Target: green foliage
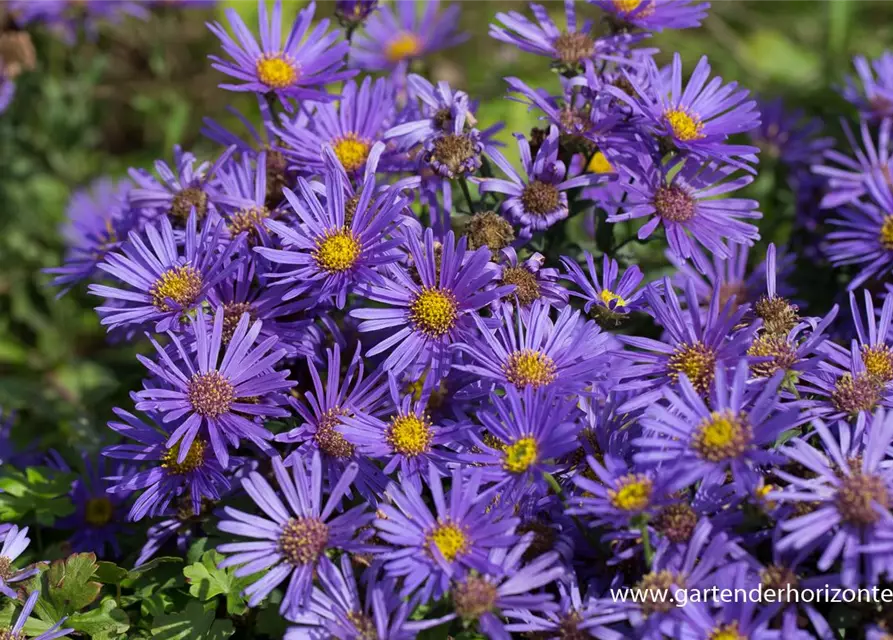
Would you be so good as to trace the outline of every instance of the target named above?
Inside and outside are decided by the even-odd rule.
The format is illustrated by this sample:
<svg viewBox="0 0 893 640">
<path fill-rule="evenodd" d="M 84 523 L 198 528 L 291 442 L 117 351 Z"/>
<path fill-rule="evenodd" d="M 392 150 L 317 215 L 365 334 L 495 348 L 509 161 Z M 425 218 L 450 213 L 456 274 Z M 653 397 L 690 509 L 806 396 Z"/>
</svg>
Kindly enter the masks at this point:
<svg viewBox="0 0 893 640">
<path fill-rule="evenodd" d="M 152 628 L 151 637 L 156 640 L 223 640 L 233 635 L 234 629 L 231 620 L 215 620 L 215 613 L 213 605 L 207 606 L 192 599 L 182 612 L 159 616 Z"/>
<path fill-rule="evenodd" d="M 67 559 L 54 561 L 41 575 L 41 596 L 35 609 L 39 617 L 52 622 L 57 621 L 63 617 L 68 616 L 88 606 L 98 598 L 102 585 L 93 578 L 98 567 L 95 554 L 91 553 L 72 554 Z"/>
<path fill-rule="evenodd" d="M 241 594 L 244 589 L 256 580 L 256 576 L 251 576 L 239 578 L 234 576 L 235 568 L 219 569 L 218 565 L 223 561 L 224 556 L 215 550 L 208 550 L 202 555 L 200 562 L 196 562 L 184 568 L 183 572 L 190 586 L 189 593 L 203 602 L 213 599 L 220 594 L 226 598 L 226 609 L 228 614 L 241 615 L 247 610 L 247 604 Z"/>
<path fill-rule="evenodd" d="M 67 495 L 74 475 L 43 467 L 29 467 L 23 473 L 9 465 L 3 465 L 0 470 L 0 521 L 22 522 L 33 518 L 39 525 L 51 526 L 55 520 L 71 513 L 74 509 Z"/>
</svg>

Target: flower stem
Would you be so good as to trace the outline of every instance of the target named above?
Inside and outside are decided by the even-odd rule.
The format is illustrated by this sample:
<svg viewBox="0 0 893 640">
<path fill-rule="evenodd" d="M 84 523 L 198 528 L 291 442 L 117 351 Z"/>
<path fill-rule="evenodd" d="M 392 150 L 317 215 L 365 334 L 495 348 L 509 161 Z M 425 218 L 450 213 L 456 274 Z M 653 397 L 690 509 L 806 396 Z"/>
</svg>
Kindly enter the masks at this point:
<svg viewBox="0 0 893 640">
<path fill-rule="evenodd" d="M 464 196 L 470 211 L 472 215 L 476 213 L 476 209 L 472 200 L 469 188 L 466 179 L 463 175 L 459 180 Z"/>
</svg>

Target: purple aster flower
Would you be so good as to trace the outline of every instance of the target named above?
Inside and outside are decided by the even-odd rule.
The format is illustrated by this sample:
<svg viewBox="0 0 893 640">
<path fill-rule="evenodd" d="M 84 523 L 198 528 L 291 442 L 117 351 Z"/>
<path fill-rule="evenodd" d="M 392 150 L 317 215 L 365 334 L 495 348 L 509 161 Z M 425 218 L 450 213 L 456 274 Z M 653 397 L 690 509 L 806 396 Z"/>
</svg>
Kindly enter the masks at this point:
<svg viewBox="0 0 893 640">
<path fill-rule="evenodd" d="M 708 83 L 711 69 L 706 56 L 702 57 L 683 91 L 681 56 L 676 52 L 670 74 L 661 73 L 652 59 L 648 65 L 648 87 L 630 74 L 626 75 L 637 95 L 631 96 L 619 88 L 609 85 L 604 89 L 619 100 L 629 105 L 640 124 L 656 136 L 665 137 L 679 150 L 695 155 L 702 160 L 715 160 L 728 163 L 755 173 L 749 164 L 756 161 L 757 147 L 726 144 L 730 135 L 747 132 L 760 125 L 760 115 L 755 101 L 746 101 L 749 91 L 737 90 L 737 83 L 733 82 L 723 86 L 721 78 L 716 78 Z"/>
<path fill-rule="evenodd" d="M 824 251 L 835 266 L 854 264 L 860 267 L 859 271 L 847 286 L 851 292 L 873 278 L 882 278 L 893 269 L 893 203 L 893 190 L 882 172 L 876 170 L 865 180 L 869 202 L 858 201 L 837 210 L 840 217 L 829 221 L 830 225 L 837 229 L 827 234 Z"/>
<path fill-rule="evenodd" d="M 638 288 L 644 276 L 637 265 L 633 265 L 626 269 L 618 282 L 619 268 L 617 261 L 604 254 L 603 259 L 602 275 L 598 276 L 592 255 L 584 250 L 583 255 L 588 268 L 588 278 L 576 260 L 563 256 L 561 260 L 567 271 L 566 279 L 572 281 L 581 291 L 569 291 L 570 295 L 585 300 L 584 311 L 599 319 L 616 324 L 626 315 L 642 307 L 642 290 Z"/>
<path fill-rule="evenodd" d="M 288 578 L 288 583 L 279 612 L 290 619 L 300 615 L 310 601 L 314 574 L 322 564 L 330 563 L 325 551 L 336 549 L 349 552 L 363 551 L 365 547 L 356 536 L 358 530 L 372 520 L 372 513 L 365 513 L 366 505 L 362 504 L 336 515 L 344 496 L 358 471 L 357 465 L 350 465 L 323 502 L 322 490 L 322 465 L 318 452 L 311 460 L 294 463 L 291 475 L 279 457 L 272 458 L 273 472 L 286 505 L 263 476 L 252 471 L 241 485 L 267 517 L 256 516 L 230 507 L 223 507 L 228 518 L 220 521 L 218 526 L 222 532 L 253 539 L 249 542 L 228 543 L 217 547 L 221 553 L 230 554 L 219 567 L 239 566 L 234 575 L 241 577 L 263 572 L 263 576 L 244 590 L 250 606 L 255 606 Z"/>
<path fill-rule="evenodd" d="M 103 324 L 114 328 L 122 325 L 155 323 L 155 330 L 159 332 L 178 328 L 184 316 L 205 302 L 211 288 L 231 274 L 240 263 L 232 258 L 239 247 L 239 243 L 232 243 L 221 249 L 219 245 L 224 227 L 220 220 L 206 219 L 199 235 L 196 216 L 193 212 L 187 221 L 184 246 L 178 249 L 171 221 L 165 216 L 159 219 L 157 226 L 148 225 L 143 233 L 148 241 L 148 247 L 140 233 L 131 232 L 119 251 L 109 252 L 98 267 L 124 284 L 127 288 L 96 284 L 89 285 L 89 293 L 110 299 L 108 304 L 96 308 Z"/>
<path fill-rule="evenodd" d="M 574 0 L 565 0 L 564 6 L 567 28 L 563 30 L 559 29 L 544 6 L 532 3 L 530 8 L 535 18 L 533 22 L 518 12 L 496 13 L 496 19 L 504 26 L 490 25 L 490 36 L 500 41 L 516 46 L 522 50 L 552 59 L 554 64 L 562 69 L 573 70 L 579 69 L 584 61 L 608 58 L 624 51 L 629 44 L 643 37 L 639 34 L 621 33 L 600 38 L 594 37 L 592 20 L 586 20 L 578 25 Z"/>
<path fill-rule="evenodd" d="M 891 333 L 891 323 L 893 323 L 893 296 L 886 294 L 880 313 L 876 314 L 873 298 L 869 290 L 863 291 L 865 308 L 865 322 L 863 322 L 855 294 L 851 292 L 849 296 L 852 319 L 856 335 L 856 341 L 860 350 L 866 372 L 884 384 L 893 382 L 893 349 L 890 345 Z M 844 367 L 848 366 L 850 353 L 835 349 L 828 352 L 829 357 L 837 364 Z"/>
<path fill-rule="evenodd" d="M 887 553 L 870 548 L 884 534 L 889 537 L 893 531 L 893 515 L 889 511 L 893 477 L 891 467 L 883 462 L 893 439 L 893 415 L 879 408 L 871 418 L 861 417 L 854 433 L 846 422 L 837 423 L 837 438 L 821 420 L 814 421 L 813 425 L 823 449 L 818 450 L 799 437 L 780 447 L 783 454 L 809 472 L 805 479 L 779 469 L 774 473 L 787 482 L 789 486 L 768 493 L 767 498 L 784 502 L 805 503 L 807 513 L 792 516 L 779 524 L 786 534 L 775 547 L 780 551 L 808 549 L 822 552 L 816 564 L 819 571 L 827 571 L 839 558 L 842 563 L 841 577 L 843 585 L 877 584 L 879 575 L 888 569 L 889 559 Z"/>
<path fill-rule="evenodd" d="M 410 483 L 420 489 L 423 476 L 427 476 L 432 467 L 442 474 L 446 472 L 446 462 L 453 458 L 444 446 L 452 443 L 462 425 L 454 423 L 435 423 L 426 410 L 432 389 L 432 377 L 428 377 L 418 397 L 413 390 L 402 393 L 397 387 L 397 379 L 392 374 L 388 380 L 391 404 L 390 414 L 386 417 L 363 411 L 357 411 L 343 417 L 341 421 L 345 439 L 353 445 L 361 455 L 384 463 L 383 474 L 390 475 L 396 470 L 401 484 Z"/>
<path fill-rule="evenodd" d="M 358 475 L 353 485 L 369 502 L 382 493 L 387 483 L 385 477 L 373 462 L 357 452 L 355 445 L 344 437 L 346 416 L 373 412 L 380 407 L 386 388 L 380 382 L 385 372 L 380 369 L 364 379 L 364 364 L 359 343 L 343 376 L 341 372 L 341 348 L 337 343 L 326 351 L 326 377 L 324 382 L 314 361 L 309 357 L 307 362 L 314 389 L 303 392 L 301 400 L 290 400 L 291 407 L 304 422 L 297 427 L 276 437 L 276 441 L 298 445 L 297 449 L 285 459 L 287 466 L 305 459 L 317 451 L 321 453 L 324 474 L 329 485 L 334 485 L 351 463 L 358 466 Z"/>
<path fill-rule="evenodd" d="M 511 636 L 502 618 L 503 611 L 523 608 L 527 611 L 544 612 L 553 612 L 558 609 L 552 595 L 539 589 L 560 578 L 567 572 L 566 568 L 558 563 L 559 557 L 555 552 L 546 553 L 525 564 L 523 560 L 532 538 L 528 538 L 509 548 L 502 547 L 491 549 L 488 559 L 494 569 L 486 573 L 457 576 L 451 586 L 453 613 L 443 617 L 441 621 L 459 618 L 466 624 L 475 623 L 478 630 L 488 638 L 499 640 L 511 640 Z"/>
<path fill-rule="evenodd" d="M 372 570 L 363 575 L 358 583 L 350 556 L 346 554 L 341 556 L 338 566 L 330 562 L 320 563 L 318 573 L 319 588 L 314 586 L 308 611 L 300 614 L 293 620 L 297 625 L 286 632 L 284 640 L 304 640 L 308 638 L 335 638 L 341 640 L 357 638 L 374 637 L 378 640 L 413 640 L 421 624 L 408 620 L 412 610 L 411 604 L 400 597 L 395 581 L 389 578 L 379 579 Z M 432 624 L 439 624 L 443 620 L 437 619 Z"/>
<path fill-rule="evenodd" d="M 516 135 L 520 154 L 526 177 L 522 177 L 498 151 L 491 149 L 488 154 L 495 164 L 507 175 L 509 179 L 482 179 L 479 184 L 481 193 L 494 192 L 507 195 L 500 209 L 514 222 L 534 231 L 541 231 L 568 217 L 569 212 L 567 190 L 591 185 L 603 178 L 601 174 L 584 174 L 567 180 L 565 164 L 558 159 L 559 136 L 557 127 L 551 126 L 547 137 L 533 159 L 530 144 L 524 136 Z"/>
<path fill-rule="evenodd" d="M 149 14 L 142 2 L 127 0 L 84 0 L 75 5 L 66 0 L 40 0 L 36 2 L 29 0 L 15 0 L 10 3 L 10 11 L 15 14 L 17 24 L 21 26 L 38 24 L 46 26 L 60 36 L 67 43 L 73 46 L 81 28 L 92 41 L 98 36 L 98 28 L 104 21 L 117 22 L 125 15 L 146 19 Z"/>
<path fill-rule="evenodd" d="M 333 104 L 316 104 L 311 116 L 306 122 L 300 120 L 292 121 L 284 118 L 281 126 L 277 131 L 282 141 L 282 149 L 288 159 L 294 162 L 294 168 L 306 172 L 317 173 L 326 170 L 326 148 L 330 146 L 346 172 L 352 176 L 361 174 L 376 142 L 382 140 L 393 107 L 393 93 L 388 79 L 380 78 L 373 83 L 372 77 L 366 77 L 359 86 L 353 81 L 345 82 L 337 107 Z"/>
<path fill-rule="evenodd" d="M 705 315 L 702 317 L 693 283 L 688 280 L 685 292 L 686 308 L 683 312 L 679 299 L 668 278 L 664 278 L 660 286 L 653 284 L 646 289 L 645 296 L 653 315 L 667 333 L 662 341 L 636 336 L 619 336 L 620 341 L 637 350 L 622 353 L 634 363 L 621 373 L 625 381 L 616 389 L 633 391 L 637 394 L 624 405 L 624 410 L 644 407 L 662 397 L 664 384 L 678 382 L 681 374 L 685 375 L 697 393 L 704 395 L 713 387 L 715 370 L 718 364 L 735 365 L 744 354 L 756 331 L 753 325 L 736 330 L 748 309 L 746 305 L 737 307 L 730 299 L 720 310 L 719 291 L 715 291 Z"/>
<path fill-rule="evenodd" d="M 417 489 L 411 484 L 400 486 L 391 483 L 386 492 L 392 503 L 380 505 L 381 516 L 375 520 L 378 536 L 391 547 L 377 554 L 389 576 L 403 579 L 401 596 L 405 597 L 415 592 L 420 601 L 426 601 L 431 597 L 438 598 L 448 590 L 451 580 L 471 570 L 487 574 L 495 569 L 488 556 L 491 549 L 512 544 L 518 539 L 513 533 L 519 519 L 505 516 L 501 508 L 489 508 L 494 491 L 480 492 L 484 472 L 479 469 L 464 470 L 459 468 L 453 469 L 449 493 L 445 497 L 441 479 L 433 468 L 429 468 L 428 484 L 433 498 L 433 512 Z"/>
<path fill-rule="evenodd" d="M 638 231 L 636 236 L 641 240 L 649 237 L 659 225 L 663 224 L 670 248 L 676 255 L 686 259 L 693 259 L 701 270 L 708 268 L 709 264 L 697 246 L 701 245 L 710 253 L 727 259 L 731 254 L 726 242 L 751 244 L 760 238 L 758 228 L 745 220 L 762 218 L 757 201 L 739 198 L 717 198 L 735 191 L 751 183 L 754 178 L 745 175 L 726 181 L 736 170 L 735 166 L 709 163 L 690 157 L 658 165 L 650 155 L 640 154 L 637 167 L 622 166 L 620 170 L 636 180 L 625 186 L 627 199 L 619 205 L 621 211 L 608 217 L 608 222 L 613 223 L 641 218 L 650 218 Z"/>
<path fill-rule="evenodd" d="M 632 26 L 643 30 L 660 32 L 666 29 L 685 29 L 698 27 L 705 18 L 710 5 L 706 2 L 695 2 L 691 0 L 589 0 L 596 5 L 620 23 Z"/>
<path fill-rule="evenodd" d="M 879 171 L 886 177 L 891 174 L 891 131 L 893 120 L 883 119 L 877 129 L 876 142 L 869 122 L 860 123 L 861 146 L 849 123 L 845 121 L 840 122 L 852 152 L 850 156 L 835 149 L 829 149 L 824 152 L 824 164 L 814 162 L 811 167 L 813 173 L 825 178 L 825 192 L 821 201 L 821 208 L 835 209 L 845 204 L 858 204 L 859 199 L 869 192 L 873 175 Z"/>
<path fill-rule="evenodd" d="M 335 14 L 340 24 L 348 30 L 348 39 L 350 39 L 350 32 L 360 25 L 374 12 L 378 9 L 379 4 L 379 0 L 336 0 L 335 5 Z"/>
<path fill-rule="evenodd" d="M 404 72 L 413 60 L 464 42 L 469 35 L 456 32 L 460 10 L 459 5 L 452 5 L 441 12 L 439 0 L 432 0 L 424 4 L 424 10 L 421 16 L 416 15 L 418 4 L 412 0 L 396 0 L 393 7 L 384 5 L 368 19 L 363 32 L 354 38 L 350 62 L 352 66 L 369 71 L 386 70 L 396 70 Z"/>
<path fill-rule="evenodd" d="M 63 266 L 46 270 L 55 276 L 51 286 L 63 287 L 59 295 L 64 294 L 74 285 L 97 274 L 99 264 L 110 250 L 116 249 L 135 223 L 135 216 L 129 206 L 127 197 L 132 185 L 127 179 L 115 182 L 107 178 L 100 178 L 84 189 L 75 191 L 68 204 L 66 213 L 68 221 L 63 230 L 67 246 L 67 251 Z"/>
<path fill-rule="evenodd" d="M 598 367 L 599 357 L 608 350 L 609 334 L 601 332 L 596 324 L 581 317 L 581 312 L 567 306 L 560 311 L 555 322 L 550 318 L 551 306 L 535 300 L 529 311 L 504 309 L 496 315 L 501 322 L 494 333 L 478 315 L 474 317 L 478 330 L 478 334 L 455 346 L 469 357 L 468 364 L 458 364 L 457 368 L 502 385 L 513 385 L 521 389 L 528 388 L 553 387 L 565 392 L 581 391 L 593 378 L 593 368 Z"/>
<path fill-rule="evenodd" d="M 760 104 L 761 121 L 759 127 L 750 133 L 751 141 L 767 155 L 789 165 L 808 165 L 819 159 L 834 143 L 833 137 L 818 137 L 824 126 L 820 118 L 806 118 L 802 110 L 787 110 L 781 98 Z"/>
<path fill-rule="evenodd" d="M 797 407 L 776 412 L 776 396 L 782 377 L 780 372 L 761 385 L 748 384 L 749 367 L 747 360 L 740 360 L 731 377 L 731 370 L 717 367 L 709 403 L 698 394 L 685 374 L 680 374 L 679 393 L 669 388 L 663 390 L 667 405 L 652 405 L 641 419 L 647 433 L 632 442 L 638 451 L 634 457 L 638 465 L 660 465 L 661 473 L 674 476 L 672 483 L 677 488 L 687 487 L 697 482 L 705 484 L 724 484 L 728 472 L 739 494 L 746 495 L 759 478 L 758 468 L 778 463 L 782 458 L 769 450 L 782 432 L 797 424 Z"/>
<path fill-rule="evenodd" d="M 216 214 L 216 192 L 212 183 L 218 171 L 230 158 L 235 151 L 234 147 L 227 148 L 213 164 L 204 162 L 195 167 L 196 158 L 192 153 L 184 152 L 178 145 L 174 147 L 174 168 L 169 167 L 163 160 L 155 161 L 155 171 L 161 180 L 160 182 L 144 170 L 130 169 L 129 174 L 135 185 L 129 194 L 130 205 L 135 209 L 146 209 L 154 215 L 167 215 L 178 228 L 185 226 L 192 211 L 195 211 L 198 221 L 202 222 L 209 214 Z"/>
<path fill-rule="evenodd" d="M 538 252 L 534 252 L 524 261 L 520 260 L 514 247 L 505 247 L 498 253 L 496 265 L 497 269 L 494 286 L 513 285 L 514 291 L 492 305 L 494 311 L 502 308 L 512 309 L 519 305 L 523 308 L 528 308 L 537 301 L 560 308 L 566 305 L 568 300 L 568 292 L 558 282 L 559 273 L 557 269 L 543 266 L 547 258 Z"/>
<path fill-rule="evenodd" d="M 313 1 L 296 16 L 284 44 L 282 40 L 282 1 L 278 0 L 274 2 L 271 18 L 267 13 L 266 0 L 258 0 L 259 43 L 234 8 L 227 9 L 226 15 L 236 39 L 231 38 L 225 28 L 218 22 L 208 24 L 208 28 L 220 39 L 224 51 L 232 60 L 228 61 L 216 56 L 210 56 L 214 68 L 236 79 L 239 84 L 220 84 L 221 88 L 240 92 L 272 93 L 281 99 L 289 98 L 324 101 L 334 98 L 324 90 L 325 85 L 341 81 L 352 76 L 354 72 L 343 70 L 346 55 L 350 47 L 348 42 L 340 39 L 340 31 L 327 32 L 330 23 L 327 18 L 319 21 L 310 32 L 316 6 Z"/>
<path fill-rule="evenodd" d="M 360 319 L 359 332 L 389 330 L 389 335 L 368 352 L 366 356 L 372 356 L 395 347 L 382 366 L 397 375 L 413 364 L 432 365 L 434 377 L 439 378 L 448 371 L 452 357 L 451 345 L 458 343 L 475 325 L 470 313 L 509 293 L 511 288 L 483 289 L 494 277 L 493 265 L 489 263 L 490 252 L 484 247 L 466 253 L 466 238 L 462 236 L 457 243 L 451 231 L 445 238 L 436 256 L 432 229 L 427 229 L 422 241 L 412 233 L 405 237 L 413 267 L 421 282 L 416 282 L 408 270 L 395 265 L 391 268 L 390 277 L 381 285 L 372 285 L 366 295 L 369 299 L 386 304 L 389 308 L 378 309 L 366 308 L 354 309 L 350 315 Z"/>
<path fill-rule="evenodd" d="M 576 436 L 582 427 L 575 402 L 566 400 L 553 390 L 535 390 L 529 387 L 521 391 L 513 386 L 507 386 L 504 397 L 493 393 L 490 397 L 490 405 L 476 414 L 486 432 L 484 437 L 471 436 L 475 446 L 472 453 L 464 454 L 464 460 L 476 466 L 483 466 L 487 479 L 499 482 L 501 498 L 516 501 L 531 484 L 542 482 L 543 474 L 555 472 L 558 467 L 554 460 L 562 458 L 577 447 Z"/>
<path fill-rule="evenodd" d="M 451 180 L 475 173 L 482 165 L 481 155 L 485 150 L 480 131 L 474 128 L 465 126 L 465 117 L 453 119 L 444 126 L 442 130 L 425 139 L 423 145 L 423 160 L 435 175 Z"/>
<path fill-rule="evenodd" d="M 173 333 L 168 333 L 180 361 L 176 363 L 170 353 L 150 337 L 159 357 L 157 363 L 141 355 L 137 357 L 163 385 L 158 387 L 145 386 L 137 395 L 136 409 L 143 411 L 157 411 L 165 424 L 185 418 L 173 431 L 166 443 L 168 447 L 179 447 L 176 462 L 182 465 L 193 451 L 193 444 L 201 433 L 206 436 L 221 467 L 226 468 L 229 460 L 228 446 L 238 447 L 241 439 L 246 438 L 261 449 L 267 448 L 265 441 L 274 437 L 257 419 L 288 416 L 288 412 L 280 407 L 286 402 L 278 393 L 293 386 L 293 381 L 287 379 L 288 371 L 277 371 L 272 368 L 285 356 L 285 349 L 272 350 L 279 340 L 274 335 L 255 345 L 262 328 L 262 321 L 250 322 L 249 314 L 243 314 L 221 356 L 224 313 L 219 307 L 211 323 L 202 311 L 191 321 L 195 343 L 189 344 Z"/>
<path fill-rule="evenodd" d="M 128 494 L 138 491 L 143 492 L 133 504 L 128 515 L 129 520 L 137 521 L 147 516 L 154 517 L 167 513 L 172 502 L 178 501 L 182 496 L 190 501 L 192 512 L 196 514 L 201 513 L 203 500 L 217 501 L 230 489 L 230 482 L 224 474 L 224 470 L 213 456 L 206 440 L 200 437 L 193 438 L 184 460 L 180 461 L 180 445 L 168 446 L 169 432 L 157 424 L 147 422 L 124 410 L 115 407 L 114 411 L 120 421 L 111 421 L 108 426 L 118 434 L 137 443 L 118 444 L 106 448 L 102 453 L 107 457 L 135 464 L 148 464 L 150 468 L 109 478 L 115 483 L 107 491 L 114 494 L 121 492 Z"/>
<path fill-rule="evenodd" d="M 856 79 L 848 78 L 842 92 L 844 97 L 859 109 L 862 117 L 869 119 L 879 119 L 893 116 L 893 53 L 884 52 L 880 57 L 870 62 L 863 56 L 854 57 L 853 62 L 861 89 L 858 85 Z"/>
<path fill-rule="evenodd" d="M 267 205 L 268 196 L 266 152 L 261 152 L 254 158 L 245 153 L 239 161 L 234 160 L 223 166 L 218 173 L 216 203 L 216 209 L 226 221 L 230 236 L 234 239 L 244 233 L 250 244 L 255 245 L 268 239 L 266 221 L 279 215 L 281 211 L 275 208 L 271 210 Z"/>
<path fill-rule="evenodd" d="M 816 370 L 828 357 L 828 351 L 825 345 L 827 338 L 826 332 L 838 314 L 838 308 L 835 304 L 829 313 L 817 321 L 810 319 L 797 323 L 788 331 L 771 332 L 764 329 L 760 330 L 747 350 L 747 355 L 751 357 L 751 372 L 756 377 L 768 378 L 780 371 L 786 373 L 781 387 L 790 387 L 804 372 Z"/>
<path fill-rule="evenodd" d="M 338 176 L 340 163 L 330 148 L 326 148 L 327 174 L 324 205 L 306 180 L 298 178 L 297 186 L 299 195 L 289 189 L 284 190 L 285 197 L 297 215 L 297 225 L 290 225 L 274 220 L 267 221 L 267 227 L 283 239 L 284 250 L 257 246 L 256 251 L 272 262 L 292 266 L 291 270 L 267 274 L 269 280 L 288 287 L 282 296 L 282 300 L 290 300 L 303 294 L 311 294 L 323 303 L 333 299 L 338 308 L 344 308 L 348 293 L 363 295 L 370 285 L 383 283 L 379 272 L 383 266 L 397 261 L 401 254 L 396 250 L 402 243 L 402 239 L 389 237 L 409 200 L 395 188 L 376 195 L 374 173 L 367 176 L 353 212 L 347 211 L 345 194 Z M 375 163 L 384 148 L 379 142 L 372 151 L 371 163 Z"/>
<path fill-rule="evenodd" d="M 475 120 L 470 111 L 469 96 L 463 91 L 453 91 L 447 82 L 441 81 L 435 86 L 425 78 L 416 74 L 409 74 L 407 81 L 407 89 L 411 97 L 421 102 L 421 109 L 417 112 L 418 118 L 394 126 L 385 133 L 385 139 L 395 139 L 402 148 L 409 148 L 438 134 L 453 132 L 455 123 L 459 122 L 458 132 L 464 131 L 466 122 L 471 126 L 475 125 Z"/>
<path fill-rule="evenodd" d="M 5 636 L 13 640 L 18 640 L 26 637 L 24 627 L 28 622 L 40 595 L 39 591 L 35 590 L 30 593 L 21 610 L 15 623 L 7 627 L 0 627 L 0 636 Z M 68 617 L 63 617 L 62 619 L 46 628 L 48 624 L 42 617 L 38 627 L 47 629 L 34 636 L 31 629 L 27 637 L 31 640 L 53 640 L 67 636 L 75 630 L 71 628 L 60 628 Z M 17 598 L 14 594 L 11 598 Z"/>
<path fill-rule="evenodd" d="M 13 564 L 16 560 L 27 548 L 31 539 L 27 537 L 28 527 L 20 528 L 14 524 L 6 532 L 0 552 L 0 568 L 4 569 L 0 575 L 0 593 L 10 598 L 17 599 L 17 594 L 13 586 L 38 574 L 40 570 L 36 567 L 21 569 L 14 569 Z"/>
<path fill-rule="evenodd" d="M 110 474 L 103 457 L 92 463 L 86 455 L 82 455 L 83 473 L 72 484 L 70 496 L 75 509 L 74 513 L 58 521 L 57 528 L 72 530 L 72 535 L 69 541 L 73 552 L 94 552 L 99 558 L 121 556 L 121 548 L 117 539 L 118 534 L 132 535 L 133 532 L 122 527 L 120 515 L 130 495 L 130 491 L 112 494 L 107 490 L 109 486 L 108 478 Z M 130 471 L 119 465 L 113 472 L 122 475 Z M 71 472 L 70 468 L 65 464 L 65 470 Z"/>
</svg>

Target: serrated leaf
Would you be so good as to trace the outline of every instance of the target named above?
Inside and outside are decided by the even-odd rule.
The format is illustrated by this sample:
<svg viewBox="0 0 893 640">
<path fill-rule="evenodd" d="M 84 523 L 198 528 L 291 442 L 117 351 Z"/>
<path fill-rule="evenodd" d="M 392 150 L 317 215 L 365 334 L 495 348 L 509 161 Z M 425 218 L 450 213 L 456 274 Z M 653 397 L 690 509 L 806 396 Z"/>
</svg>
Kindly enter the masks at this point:
<svg viewBox="0 0 893 640">
<path fill-rule="evenodd" d="M 151 636 L 157 640 L 223 640 L 233 635 L 234 631 L 231 620 L 216 620 L 214 610 L 207 610 L 197 601 L 191 600 L 182 612 L 169 614 L 157 617 L 154 622 Z"/>
<path fill-rule="evenodd" d="M 113 598 L 106 598 L 99 607 L 83 613 L 75 613 L 66 620 L 65 625 L 90 636 L 94 640 L 112 640 L 119 637 L 129 629 L 130 623 L 128 616 L 123 610 L 119 608 Z"/>
<path fill-rule="evenodd" d="M 190 585 L 190 594 L 204 602 L 221 594 L 226 597 L 228 613 L 238 615 L 242 614 L 247 608 L 244 599 L 241 595 L 242 591 L 257 578 L 253 576 L 238 578 L 234 575 L 235 568 L 218 569 L 218 565 L 224 560 L 224 556 L 215 550 L 209 550 L 202 554 L 201 561 L 184 568 L 183 573 Z"/>
<path fill-rule="evenodd" d="M 92 579 L 98 567 L 95 554 L 91 553 L 74 554 L 63 560 L 54 561 L 41 576 L 41 595 L 35 609 L 43 620 L 57 621 L 64 616 L 69 616 L 94 602 L 99 595 L 102 585 Z"/>
</svg>

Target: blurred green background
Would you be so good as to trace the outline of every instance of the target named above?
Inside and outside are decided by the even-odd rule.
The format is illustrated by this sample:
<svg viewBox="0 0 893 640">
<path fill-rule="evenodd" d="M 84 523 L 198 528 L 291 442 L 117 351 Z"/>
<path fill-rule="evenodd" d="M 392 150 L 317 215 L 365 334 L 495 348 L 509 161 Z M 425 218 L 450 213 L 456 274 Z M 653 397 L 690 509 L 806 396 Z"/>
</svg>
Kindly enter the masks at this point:
<svg viewBox="0 0 893 640">
<path fill-rule="evenodd" d="M 223 3 L 212 9 L 157 8 L 148 22 L 130 18 L 101 29 L 98 39 L 71 46 L 40 30 L 33 31 L 39 62 L 38 70 L 20 76 L 15 102 L 0 118 L 0 408 L 20 410 L 20 440 L 42 439 L 45 446 L 72 444 L 81 450 L 99 447 L 113 403 L 129 406 L 128 390 L 137 388 L 143 371 L 132 356 L 139 345 L 109 345 L 82 287 L 57 301 L 42 269 L 60 264 L 63 248 L 59 233 L 70 192 L 101 175 L 123 176 L 128 167 L 149 167 L 156 158 L 170 159 L 172 144 L 179 143 L 206 159 L 216 150 L 198 135 L 204 115 L 228 122 L 224 109 L 230 103 L 252 114 L 253 99 L 216 89 L 223 76 L 211 69 L 206 55 L 217 50 L 217 42 L 205 27 L 205 20 L 220 18 L 226 5 L 235 6 L 253 26 L 257 5 L 248 1 Z M 715 72 L 765 97 L 779 96 L 831 122 L 850 111 L 831 88 L 849 71 L 852 54 L 879 55 L 893 34 L 893 3 L 830 1 L 716 2 L 701 29 L 663 33 L 651 40 L 665 59 L 679 50 L 689 71 L 702 53 L 708 55 Z M 514 131 L 529 131 L 533 121 L 523 105 L 504 99 L 504 76 L 518 76 L 535 86 L 558 86 L 546 60 L 497 43 L 486 34 L 496 12 L 527 9 L 524 2 L 463 2 L 462 27 L 473 35 L 469 41 L 426 62 L 431 77 L 450 81 L 481 101 L 477 117 L 483 126 L 504 120 L 506 141 Z M 752 188 L 760 197 L 776 185 L 761 181 Z M 333 2 L 320 2 L 317 16 L 332 15 Z M 562 25 L 562 4 L 548 4 Z M 580 11 L 596 17 L 597 9 L 581 4 Z"/>
</svg>

